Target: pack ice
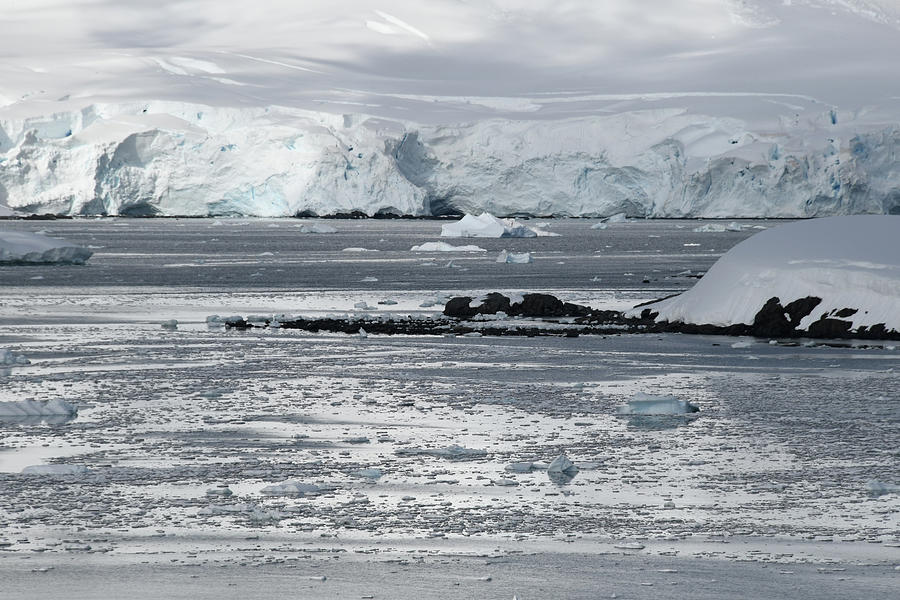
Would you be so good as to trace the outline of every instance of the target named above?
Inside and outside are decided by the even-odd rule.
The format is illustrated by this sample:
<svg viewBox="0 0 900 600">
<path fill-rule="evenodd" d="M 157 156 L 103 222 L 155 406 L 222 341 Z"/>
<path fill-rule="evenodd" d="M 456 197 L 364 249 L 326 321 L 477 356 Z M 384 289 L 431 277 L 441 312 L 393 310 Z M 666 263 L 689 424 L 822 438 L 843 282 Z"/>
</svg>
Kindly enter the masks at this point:
<svg viewBox="0 0 900 600">
<path fill-rule="evenodd" d="M 750 325 L 764 317 L 773 320 L 773 328 L 781 328 L 785 334 L 795 331 L 853 333 L 861 328 L 900 331 L 900 216 L 880 215 L 859 215 L 821 218 L 784 224 L 758 233 L 737 245 L 719 259 L 691 289 L 677 296 L 632 309 L 629 314 L 635 316 L 648 309 L 660 321 L 727 326 L 739 324 Z"/>
<path fill-rule="evenodd" d="M 41 264 L 45 263 L 78 264 L 83 264 L 92 256 L 92 251 L 65 241 L 33 233 L 14 231 L 0 231 L 0 264 L 7 263 L 20 263 Z"/>
</svg>

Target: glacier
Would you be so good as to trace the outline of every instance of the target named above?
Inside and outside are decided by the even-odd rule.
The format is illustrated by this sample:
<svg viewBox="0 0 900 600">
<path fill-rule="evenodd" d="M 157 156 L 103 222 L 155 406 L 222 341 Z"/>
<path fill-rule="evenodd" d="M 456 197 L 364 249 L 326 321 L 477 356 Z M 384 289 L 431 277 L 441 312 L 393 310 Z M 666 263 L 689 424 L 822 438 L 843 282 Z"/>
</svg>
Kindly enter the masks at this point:
<svg viewBox="0 0 900 600">
<path fill-rule="evenodd" d="M 28 119 L 0 121 L 0 202 L 19 212 L 77 215 L 178 216 L 321 216 L 358 211 L 370 216 L 385 214 L 424 216 L 488 211 L 494 214 L 599 217 L 620 213 L 633 217 L 800 217 L 868 213 L 900 213 L 899 125 L 852 119 L 833 124 L 827 110 L 803 123 L 756 132 L 743 120 L 700 114 L 677 108 L 639 110 L 558 120 L 491 119 L 451 126 L 422 125 L 361 114 L 334 114 L 287 107 L 223 107 L 166 101 L 143 104 L 103 105 Z"/>
</svg>

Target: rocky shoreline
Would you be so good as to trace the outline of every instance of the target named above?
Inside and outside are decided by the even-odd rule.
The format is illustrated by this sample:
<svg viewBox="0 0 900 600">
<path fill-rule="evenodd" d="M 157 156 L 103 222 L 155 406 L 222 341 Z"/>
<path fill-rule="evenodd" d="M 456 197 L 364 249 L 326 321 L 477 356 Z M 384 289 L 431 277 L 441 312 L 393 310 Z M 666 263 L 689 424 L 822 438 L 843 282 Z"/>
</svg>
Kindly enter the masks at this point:
<svg viewBox="0 0 900 600">
<path fill-rule="evenodd" d="M 855 309 L 847 308 L 829 313 L 803 329 L 799 328 L 801 322 L 820 302 L 820 298 L 808 297 L 791 302 L 783 306 L 777 297 L 773 297 L 760 309 L 751 325 L 742 324 L 727 326 L 656 321 L 657 313 L 646 307 L 636 318 L 620 311 L 602 310 L 565 302 L 550 294 L 525 294 L 515 299 L 496 292 L 492 292 L 478 299 L 466 296 L 454 297 L 447 302 L 441 316 L 362 316 L 354 318 L 295 318 L 277 321 L 273 319 L 258 321 L 232 317 L 223 322 L 228 329 L 275 328 L 350 334 L 476 336 L 540 336 L 577 337 L 581 335 L 606 335 L 628 333 L 674 333 L 708 335 L 745 336 L 796 340 L 802 338 L 833 340 L 900 340 L 900 333 L 881 324 L 854 330 L 844 318 L 856 313 Z"/>
</svg>

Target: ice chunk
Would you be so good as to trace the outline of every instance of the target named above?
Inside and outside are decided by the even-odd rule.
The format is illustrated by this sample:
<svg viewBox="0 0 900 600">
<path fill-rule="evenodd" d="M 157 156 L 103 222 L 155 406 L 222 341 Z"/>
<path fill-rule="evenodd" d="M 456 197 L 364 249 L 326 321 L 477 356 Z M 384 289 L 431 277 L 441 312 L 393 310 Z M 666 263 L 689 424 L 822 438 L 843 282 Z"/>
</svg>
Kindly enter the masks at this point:
<svg viewBox="0 0 900 600">
<path fill-rule="evenodd" d="M 624 415 L 680 415 L 698 412 L 699 408 L 687 401 L 681 400 L 674 396 L 654 396 L 642 393 L 636 393 L 632 399 L 618 409 L 618 413 Z"/>
<path fill-rule="evenodd" d="M 88 473 L 88 469 L 83 465 L 65 464 L 53 464 L 49 465 L 36 465 L 25 467 L 21 472 L 27 475 L 50 476 L 66 476 L 83 475 Z"/>
<path fill-rule="evenodd" d="M 547 468 L 548 473 L 563 473 L 572 474 L 577 473 L 578 469 L 575 465 L 565 454 L 561 454 L 551 462 Z"/>
<path fill-rule="evenodd" d="M 57 263 L 64 264 L 83 264 L 91 257 L 92 251 L 82 247 L 71 244 L 65 241 L 33 233 L 13 231 L 0 231 L 0 264 L 6 263 L 43 264 Z"/>
<path fill-rule="evenodd" d="M 485 249 L 475 245 L 454 246 L 443 242 L 427 242 L 413 247 L 412 246 L 411 251 L 416 252 L 485 252 Z"/>
<path fill-rule="evenodd" d="M 287 481 L 280 484 L 263 487 L 260 491 L 261 494 L 274 496 L 291 495 L 316 495 L 325 489 L 315 484 L 304 483 L 296 481 Z"/>
<path fill-rule="evenodd" d="M 523 253 L 517 253 L 507 252 L 505 249 L 501 251 L 496 260 L 497 263 L 516 264 L 528 264 L 532 263 L 532 258 L 531 254 L 527 252 Z"/>
<path fill-rule="evenodd" d="M 605 222 L 611 224 L 622 223 L 627 222 L 627 214 L 623 212 L 622 213 L 618 213 L 611 216 L 605 219 Z"/>
<path fill-rule="evenodd" d="M 161 328 L 169 330 L 176 330 L 178 325 L 178 321 L 174 319 L 170 319 L 161 323 Z"/>
<path fill-rule="evenodd" d="M 30 364 L 30 361 L 23 354 L 17 353 L 5 348 L 0 348 L 0 366 L 18 366 Z"/>
</svg>

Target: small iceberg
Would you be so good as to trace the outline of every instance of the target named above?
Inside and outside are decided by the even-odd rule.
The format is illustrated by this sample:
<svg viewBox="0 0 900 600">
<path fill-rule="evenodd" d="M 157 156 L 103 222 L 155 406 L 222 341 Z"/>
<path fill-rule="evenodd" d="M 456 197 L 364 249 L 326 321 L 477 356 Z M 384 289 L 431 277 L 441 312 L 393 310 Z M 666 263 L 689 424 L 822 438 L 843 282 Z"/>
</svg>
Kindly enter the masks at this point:
<svg viewBox="0 0 900 600">
<path fill-rule="evenodd" d="M 299 482 L 297 481 L 287 481 L 280 484 L 271 485 L 261 488 L 260 493 L 264 495 L 275 496 L 288 496 L 311 495 L 317 495 L 325 489 L 317 485 Z"/>
<path fill-rule="evenodd" d="M 478 216 L 467 214 L 459 221 L 442 225 L 441 230 L 441 237 L 472 237 L 499 238 L 503 237 L 520 238 L 559 236 L 558 234 L 535 227 L 530 227 L 514 219 L 500 219 L 486 212 Z"/>
<path fill-rule="evenodd" d="M 92 251 L 65 241 L 34 233 L 13 231 L 0 231 L 0 264 L 83 264 L 93 255 Z"/>
<path fill-rule="evenodd" d="M 632 399 L 618 409 L 618 414 L 623 415 L 653 416 L 674 415 L 684 415 L 699 412 L 700 408 L 687 401 L 681 400 L 674 396 L 654 396 L 642 393 L 636 393 Z"/>
<path fill-rule="evenodd" d="M 485 252 L 485 249 L 475 245 L 454 246 L 444 242 L 426 242 L 422 244 L 411 247 L 411 252 Z"/>
<path fill-rule="evenodd" d="M 497 263 L 514 264 L 529 264 L 533 262 L 531 254 L 527 252 L 523 253 L 517 253 L 507 252 L 505 249 L 501 251 L 496 260 Z"/>
</svg>

